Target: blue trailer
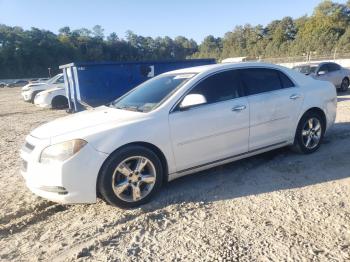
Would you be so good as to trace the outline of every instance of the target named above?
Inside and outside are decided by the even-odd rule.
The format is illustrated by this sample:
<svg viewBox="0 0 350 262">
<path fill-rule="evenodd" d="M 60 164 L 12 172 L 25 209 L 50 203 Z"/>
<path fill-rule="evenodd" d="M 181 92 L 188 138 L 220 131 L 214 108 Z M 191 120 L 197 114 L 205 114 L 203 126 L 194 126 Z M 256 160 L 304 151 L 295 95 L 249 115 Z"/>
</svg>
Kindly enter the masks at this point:
<svg viewBox="0 0 350 262">
<path fill-rule="evenodd" d="M 168 71 L 189 67 L 212 64 L 216 64 L 215 59 L 193 59 L 189 60 L 152 61 L 138 62 L 101 62 L 71 63 L 58 67 L 63 70 L 66 90 L 70 112 L 77 112 L 83 110 L 87 107 L 94 107 L 110 103 L 130 90 L 141 83 L 155 76 Z"/>
</svg>

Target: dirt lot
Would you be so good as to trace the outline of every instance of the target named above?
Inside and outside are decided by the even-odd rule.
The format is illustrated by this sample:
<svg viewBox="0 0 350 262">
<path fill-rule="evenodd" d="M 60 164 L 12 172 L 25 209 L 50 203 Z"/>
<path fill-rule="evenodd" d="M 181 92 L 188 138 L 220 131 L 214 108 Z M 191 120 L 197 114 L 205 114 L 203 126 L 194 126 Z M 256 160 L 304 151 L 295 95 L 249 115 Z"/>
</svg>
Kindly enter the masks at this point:
<svg viewBox="0 0 350 262">
<path fill-rule="evenodd" d="M 26 188 L 19 172 L 19 150 L 27 134 L 34 128 L 42 123 L 67 114 L 63 111 L 39 109 L 20 100 L 20 89 L 0 89 L 0 241 L 0 260 L 31 261 L 43 260 L 56 261 L 73 261 L 77 260 L 110 261 L 140 260 L 145 261 L 173 260 L 264 261 L 294 260 L 299 261 L 339 261 L 350 260 L 350 94 L 339 96 L 337 123 L 318 152 L 312 155 L 298 155 L 285 148 L 180 179 L 168 184 L 151 203 L 135 210 L 123 210 L 109 206 L 101 201 L 94 205 L 61 205 L 49 202 L 33 195 Z"/>
</svg>

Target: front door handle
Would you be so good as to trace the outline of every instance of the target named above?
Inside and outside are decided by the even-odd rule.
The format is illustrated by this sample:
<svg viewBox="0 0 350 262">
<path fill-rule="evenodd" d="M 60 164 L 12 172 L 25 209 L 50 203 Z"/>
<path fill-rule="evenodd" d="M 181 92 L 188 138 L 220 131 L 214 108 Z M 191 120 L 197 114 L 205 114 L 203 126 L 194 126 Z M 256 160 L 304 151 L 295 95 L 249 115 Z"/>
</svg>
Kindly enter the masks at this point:
<svg viewBox="0 0 350 262">
<path fill-rule="evenodd" d="M 299 94 L 292 94 L 290 97 L 290 99 L 295 100 L 301 98 L 301 95 Z"/>
<path fill-rule="evenodd" d="M 232 108 L 232 111 L 237 112 L 239 112 L 247 108 L 246 107 L 245 105 L 238 105 L 240 106 L 236 106 Z"/>
</svg>

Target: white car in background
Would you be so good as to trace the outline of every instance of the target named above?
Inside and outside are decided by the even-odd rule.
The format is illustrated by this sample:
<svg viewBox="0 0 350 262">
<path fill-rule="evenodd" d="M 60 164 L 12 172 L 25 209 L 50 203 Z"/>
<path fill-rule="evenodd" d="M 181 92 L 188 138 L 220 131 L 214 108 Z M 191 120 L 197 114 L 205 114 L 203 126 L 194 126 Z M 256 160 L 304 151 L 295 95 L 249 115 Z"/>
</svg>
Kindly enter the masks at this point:
<svg viewBox="0 0 350 262">
<path fill-rule="evenodd" d="M 41 92 L 36 95 L 34 100 L 34 104 L 39 107 L 48 108 L 58 109 L 67 108 L 68 106 L 68 100 L 66 96 L 66 94 L 65 87 L 60 86 L 60 87 L 51 88 L 47 90 Z"/>
<path fill-rule="evenodd" d="M 64 79 L 63 74 L 59 74 L 45 82 L 39 83 L 30 83 L 26 85 L 22 88 L 22 96 L 24 100 L 25 101 L 34 103 L 34 99 L 36 95 L 40 92 L 41 92 L 50 88 L 59 87 L 64 87 Z"/>
<path fill-rule="evenodd" d="M 315 79 L 320 80 L 328 81 L 334 84 L 337 89 L 342 92 L 346 92 L 349 88 L 350 80 L 350 70 L 339 65 L 333 62 L 324 62 L 320 63 L 316 63 L 304 64 L 293 67 L 293 69 L 302 73 L 306 75 L 309 75 Z"/>
<path fill-rule="evenodd" d="M 112 205 L 130 208 L 146 203 L 160 188 L 164 181 L 169 181 L 188 174 L 285 146 L 291 146 L 299 152 L 307 154 L 315 152 L 320 146 L 327 130 L 333 125 L 336 115 L 337 98 L 334 86 L 330 82 L 316 80 L 290 69 L 275 65 L 260 63 L 238 63 L 234 64 L 220 64 L 189 68 L 165 73 L 143 83 L 109 105 L 96 108 L 55 120 L 38 127 L 29 134 L 21 151 L 22 165 L 22 174 L 29 189 L 36 194 L 53 201 L 64 203 L 94 203 L 98 195 Z"/>
</svg>

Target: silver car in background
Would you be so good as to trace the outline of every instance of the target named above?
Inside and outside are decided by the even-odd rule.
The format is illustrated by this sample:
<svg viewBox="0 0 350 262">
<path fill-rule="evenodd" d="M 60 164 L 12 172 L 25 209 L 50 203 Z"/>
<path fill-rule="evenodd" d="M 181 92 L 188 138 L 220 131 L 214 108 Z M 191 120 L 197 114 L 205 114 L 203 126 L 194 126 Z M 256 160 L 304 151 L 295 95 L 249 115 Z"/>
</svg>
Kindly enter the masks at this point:
<svg viewBox="0 0 350 262">
<path fill-rule="evenodd" d="M 316 63 L 304 64 L 293 67 L 293 69 L 302 73 L 306 75 L 310 75 L 315 79 L 328 81 L 334 84 L 336 88 L 343 92 L 345 92 L 348 90 L 350 81 L 349 82 L 350 76 L 350 70 L 342 67 L 334 62 L 323 62 L 321 63 Z"/>
</svg>

